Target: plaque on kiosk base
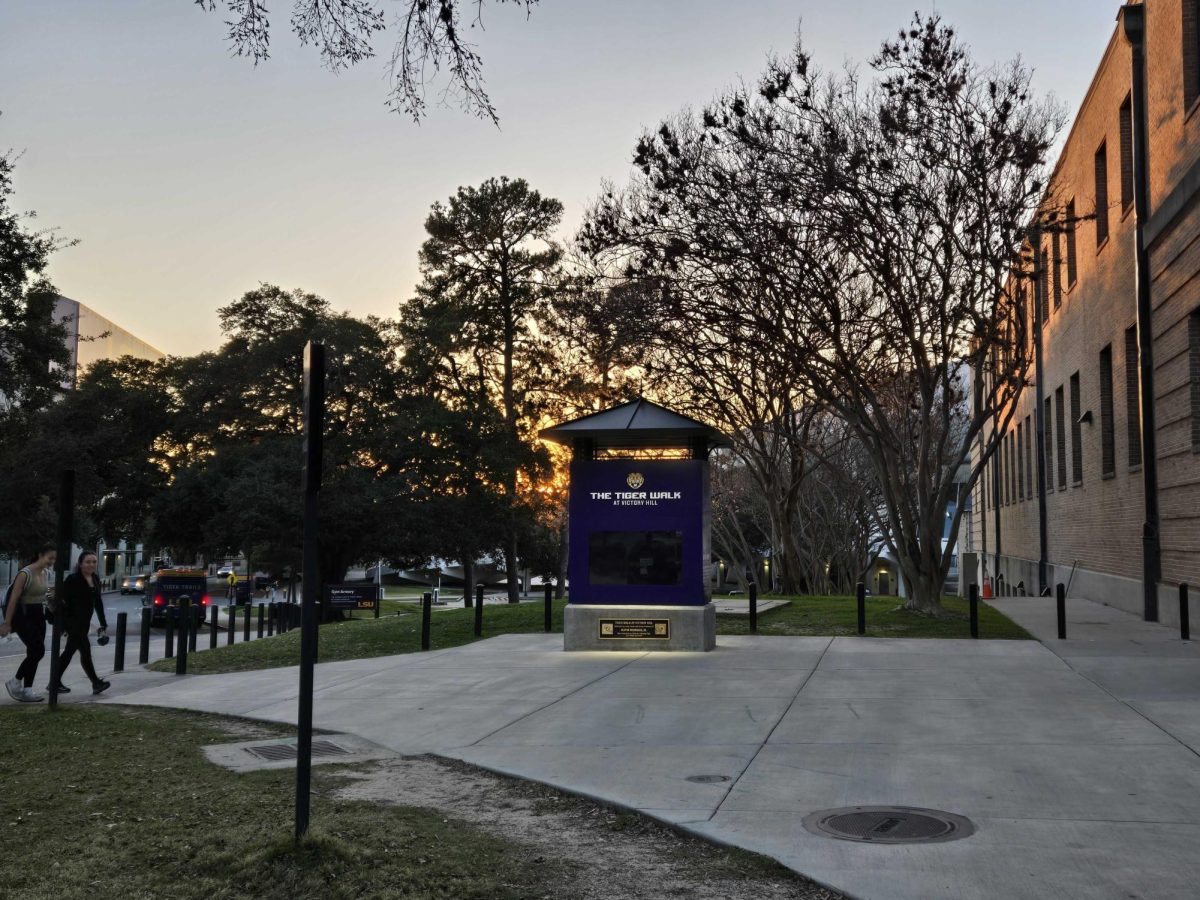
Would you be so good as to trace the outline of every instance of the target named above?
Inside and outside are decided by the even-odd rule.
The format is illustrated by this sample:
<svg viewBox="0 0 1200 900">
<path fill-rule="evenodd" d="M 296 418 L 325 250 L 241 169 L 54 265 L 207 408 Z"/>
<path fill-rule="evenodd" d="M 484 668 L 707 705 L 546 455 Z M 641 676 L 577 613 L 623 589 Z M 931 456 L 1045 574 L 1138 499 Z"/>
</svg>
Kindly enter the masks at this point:
<svg viewBox="0 0 1200 900">
<path fill-rule="evenodd" d="M 568 604 L 565 611 L 564 630 L 564 650 L 573 650 L 646 651 L 709 651 L 715 649 L 715 608 L 711 602 L 701 606 L 661 605 L 618 605 Z"/>
</svg>

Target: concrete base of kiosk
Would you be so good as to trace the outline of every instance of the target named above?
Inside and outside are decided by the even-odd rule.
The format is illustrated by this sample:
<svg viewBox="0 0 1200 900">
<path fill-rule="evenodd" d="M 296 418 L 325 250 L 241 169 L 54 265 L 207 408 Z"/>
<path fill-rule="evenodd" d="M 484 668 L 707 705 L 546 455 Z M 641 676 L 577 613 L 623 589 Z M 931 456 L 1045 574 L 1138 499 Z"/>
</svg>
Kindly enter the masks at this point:
<svg viewBox="0 0 1200 900">
<path fill-rule="evenodd" d="M 564 629 L 564 649 L 570 651 L 709 651 L 715 649 L 715 608 L 711 602 L 702 606 L 673 606 L 568 604 L 565 610 Z"/>
</svg>

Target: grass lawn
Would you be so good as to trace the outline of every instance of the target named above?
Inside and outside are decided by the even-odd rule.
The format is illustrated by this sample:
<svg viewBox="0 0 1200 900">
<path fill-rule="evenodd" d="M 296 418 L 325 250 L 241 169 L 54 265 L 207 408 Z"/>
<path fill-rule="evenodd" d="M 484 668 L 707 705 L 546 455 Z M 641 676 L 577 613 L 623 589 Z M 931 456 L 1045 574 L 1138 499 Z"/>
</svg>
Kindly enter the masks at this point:
<svg viewBox="0 0 1200 900">
<path fill-rule="evenodd" d="M 801 596 L 788 598 L 788 605 L 759 614 L 758 633 L 764 635 L 857 635 L 857 609 L 854 597 Z M 947 616 L 941 619 L 919 616 L 900 608 L 902 601 L 896 597 L 867 597 L 866 602 L 866 633 L 867 637 L 970 638 L 968 601 L 955 597 L 942 597 L 942 604 Z M 1032 639 L 1028 632 L 982 600 L 979 604 L 979 635 L 981 639 Z M 749 634 L 749 622 L 746 616 L 717 615 L 717 634 Z"/>
<path fill-rule="evenodd" d="M 0 816 L 6 850 L 0 857 L 0 895 L 35 900 L 166 897 L 202 900 L 389 897 L 415 898 L 522 898 L 544 896 L 560 873 L 554 860 L 531 866 L 521 848 L 470 825 L 431 811 L 322 797 L 322 786 L 334 784 L 338 767 L 315 768 L 311 838 L 298 849 L 291 839 L 295 770 L 234 774 L 205 761 L 197 747 L 246 738 L 229 732 L 232 719 L 141 708 L 64 706 L 56 713 L 24 707 L 0 708 L 4 753 L 0 755 Z M 277 726 L 259 726 L 257 737 L 294 733 Z"/>
<path fill-rule="evenodd" d="M 386 614 L 376 621 L 365 612 L 360 619 L 321 626 L 319 640 L 319 661 L 334 661 L 419 651 L 420 641 L 420 607 L 398 602 L 385 604 Z M 806 636 L 856 634 L 856 607 L 852 597 L 795 597 L 788 605 L 759 614 L 759 634 Z M 872 597 L 867 600 L 867 636 L 882 637 L 969 638 L 966 600 L 943 598 L 948 618 L 933 619 L 903 611 L 896 597 Z M 295 665 L 299 662 L 299 628 L 270 638 L 189 654 L 189 672 L 199 674 L 240 671 Z M 484 638 L 509 633 L 537 633 L 543 630 L 543 610 L 541 602 L 484 606 Z M 434 610 L 431 620 L 431 644 L 434 650 L 456 646 L 474 641 L 473 609 Z M 980 638 L 1029 639 L 1028 633 L 984 602 L 980 603 Z M 717 634 L 749 634 L 748 617 L 718 614 Z M 565 601 L 554 601 L 553 630 L 561 633 Z M 151 670 L 173 673 L 175 662 L 169 658 L 149 664 Z"/>
</svg>

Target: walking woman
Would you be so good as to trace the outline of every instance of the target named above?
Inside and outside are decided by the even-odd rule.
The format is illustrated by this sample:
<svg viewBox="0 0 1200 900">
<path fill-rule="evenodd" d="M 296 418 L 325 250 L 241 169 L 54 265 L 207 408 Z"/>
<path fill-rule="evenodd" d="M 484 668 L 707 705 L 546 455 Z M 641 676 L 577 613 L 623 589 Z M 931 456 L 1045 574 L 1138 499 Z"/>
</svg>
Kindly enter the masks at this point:
<svg viewBox="0 0 1200 900">
<path fill-rule="evenodd" d="M 0 638 L 15 631 L 26 648 L 26 655 L 15 676 L 5 684 L 8 693 L 16 700 L 23 702 L 41 702 L 45 698 L 32 690 L 38 665 L 45 653 L 46 619 L 43 605 L 47 594 L 47 573 L 56 563 L 56 550 L 51 544 L 41 548 L 33 562 L 19 571 L 13 583 L 5 612 L 4 622 L 0 627 Z"/>
<path fill-rule="evenodd" d="M 107 627 L 100 582 L 96 575 L 97 555 L 86 550 L 80 557 L 73 572 L 65 579 L 63 588 L 65 648 L 60 657 L 58 693 L 69 693 L 70 689 L 62 685 L 62 677 L 75 652 L 79 652 L 81 666 L 93 685 L 93 694 L 98 694 L 110 687 L 110 683 L 96 675 L 91 653 L 91 645 L 88 635 L 93 614 L 97 615 L 100 625 L 98 636 L 106 635 Z"/>
</svg>

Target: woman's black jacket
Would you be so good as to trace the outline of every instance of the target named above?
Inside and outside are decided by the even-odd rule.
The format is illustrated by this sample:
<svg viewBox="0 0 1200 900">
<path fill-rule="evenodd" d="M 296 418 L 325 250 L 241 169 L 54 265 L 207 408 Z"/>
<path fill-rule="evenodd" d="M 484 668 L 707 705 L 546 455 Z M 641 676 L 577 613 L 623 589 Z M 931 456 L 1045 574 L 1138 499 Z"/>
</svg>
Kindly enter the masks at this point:
<svg viewBox="0 0 1200 900">
<path fill-rule="evenodd" d="M 93 577 L 93 585 L 89 586 L 83 575 L 74 571 L 64 580 L 63 597 L 65 608 L 65 626 L 69 631 L 87 633 L 93 613 L 97 616 L 101 627 L 107 628 L 99 577 Z"/>
</svg>

